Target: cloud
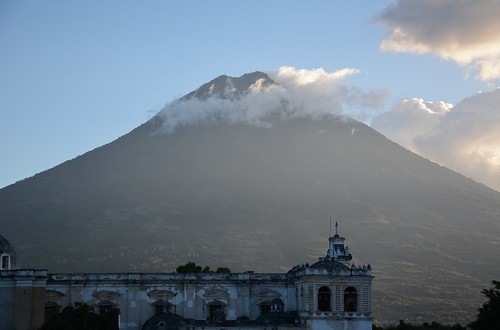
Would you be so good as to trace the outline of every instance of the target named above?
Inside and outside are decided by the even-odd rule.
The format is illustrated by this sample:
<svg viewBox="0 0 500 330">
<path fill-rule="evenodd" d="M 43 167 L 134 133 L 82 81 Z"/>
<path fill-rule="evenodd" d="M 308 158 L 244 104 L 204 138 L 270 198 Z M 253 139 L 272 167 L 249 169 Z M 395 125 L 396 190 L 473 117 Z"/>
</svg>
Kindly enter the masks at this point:
<svg viewBox="0 0 500 330">
<path fill-rule="evenodd" d="M 372 127 L 381 132 L 394 141 L 419 154 L 459 172 L 500 191 L 500 113 L 498 106 L 500 102 L 500 89 L 493 92 L 481 93 L 465 99 L 453 107 L 449 104 L 442 102 L 433 103 L 419 99 L 403 100 L 388 112 L 380 115 L 372 121 Z"/>
<path fill-rule="evenodd" d="M 436 0 L 400 0 L 386 8 L 379 16 L 377 21 L 389 29 L 389 37 L 381 43 L 381 50 L 397 52 L 432 53 L 447 60 L 451 60 L 469 69 L 476 70 L 476 78 L 482 80 L 492 80 L 500 78 L 500 18 L 500 2 L 496 0 Z"/>
<path fill-rule="evenodd" d="M 443 102 L 431 102 L 416 98 L 411 99 L 404 99 L 399 103 L 393 107 L 391 111 L 383 113 L 373 119 L 371 125 L 377 130 L 383 133 L 390 139 L 400 144 L 406 148 L 415 152 L 419 152 L 414 140 L 417 136 L 428 135 L 441 123 L 442 116 L 448 112 L 454 107 L 451 104 Z"/>
<path fill-rule="evenodd" d="M 316 88 L 321 87 L 317 92 L 321 94 L 330 90 L 332 86 L 336 84 L 344 78 L 360 72 L 360 70 L 355 68 L 346 68 L 332 72 L 327 72 L 322 68 L 309 70 L 303 69 L 297 69 L 293 67 L 283 66 L 276 72 L 270 74 L 270 76 L 284 86 L 286 86 L 290 89 L 296 89 L 297 87 L 310 86 Z"/>
<path fill-rule="evenodd" d="M 379 90 L 366 91 L 346 84 L 346 78 L 360 71 L 354 68 L 349 68 L 328 72 L 321 68 L 308 70 L 284 66 L 276 71 L 267 73 L 277 84 L 265 84 L 263 79 L 259 79 L 243 93 L 238 93 L 238 97 L 226 98 L 216 94 L 203 99 L 195 98 L 177 100 L 167 105 L 159 114 L 164 123 L 163 129 L 170 134 L 180 125 L 196 125 L 221 121 L 231 124 L 238 123 L 246 123 L 259 126 L 272 126 L 273 120 L 280 120 L 288 118 L 305 117 L 319 118 L 328 114 L 341 115 L 363 120 L 382 110 L 387 92 Z M 227 86 L 231 86 L 232 79 L 228 77 Z"/>
</svg>

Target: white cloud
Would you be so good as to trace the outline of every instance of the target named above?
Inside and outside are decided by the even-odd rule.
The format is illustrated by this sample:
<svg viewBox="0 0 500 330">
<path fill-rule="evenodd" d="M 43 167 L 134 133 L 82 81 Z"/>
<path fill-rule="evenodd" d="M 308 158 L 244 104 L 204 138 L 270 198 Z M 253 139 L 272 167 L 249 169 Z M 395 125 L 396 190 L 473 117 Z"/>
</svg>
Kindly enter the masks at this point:
<svg viewBox="0 0 500 330">
<path fill-rule="evenodd" d="M 297 69 L 293 67 L 283 66 L 276 72 L 270 74 L 272 78 L 287 87 L 293 89 L 299 86 L 312 86 L 316 88 L 323 87 L 319 92 L 327 91 L 335 84 L 336 84 L 344 78 L 360 72 L 359 69 L 353 68 L 346 68 L 332 72 L 327 72 L 322 68 L 309 70 L 305 69 Z"/>
<path fill-rule="evenodd" d="M 485 80 L 500 79 L 500 0 L 442 0 L 438 1 L 432 0 L 400 0 L 386 8 L 377 19 L 390 30 L 388 39 L 382 42 L 381 48 L 384 51 L 426 53 L 432 53 L 448 60 L 452 60 L 461 65 L 477 71 L 476 79 Z"/>
<path fill-rule="evenodd" d="M 247 93 L 232 99 L 220 98 L 215 95 L 203 100 L 193 98 L 188 100 L 175 101 L 167 105 L 159 114 L 164 120 L 164 129 L 168 132 L 173 132 L 178 125 L 186 125 L 208 123 L 222 120 L 228 123 L 239 123 L 243 122 L 260 126 L 271 126 L 273 120 L 296 117 L 310 117 L 317 118 L 328 114 L 343 115 L 359 119 L 365 119 L 369 113 L 380 111 L 384 105 L 385 91 L 368 91 L 346 85 L 345 79 L 351 75 L 359 72 L 359 69 L 349 68 L 327 73 L 323 68 L 308 70 L 284 66 L 275 72 L 267 74 L 280 85 L 269 85 L 263 84 L 263 80 L 259 80 L 250 87 Z"/>
<path fill-rule="evenodd" d="M 389 112 L 380 115 L 372 121 L 372 126 L 396 142 L 421 155 L 466 175 L 495 189 L 500 190 L 500 90 L 492 92 L 480 93 L 462 101 L 455 106 L 441 102 L 435 103 L 424 101 L 420 99 L 404 100 L 398 104 Z"/>
<path fill-rule="evenodd" d="M 372 127 L 383 133 L 392 140 L 400 144 L 406 148 L 415 152 L 419 152 L 414 141 L 416 137 L 429 134 L 438 126 L 441 121 L 443 115 L 451 110 L 453 106 L 451 104 L 443 102 L 431 102 L 416 98 L 405 99 L 393 107 L 391 111 L 381 114 L 372 120 Z"/>
</svg>

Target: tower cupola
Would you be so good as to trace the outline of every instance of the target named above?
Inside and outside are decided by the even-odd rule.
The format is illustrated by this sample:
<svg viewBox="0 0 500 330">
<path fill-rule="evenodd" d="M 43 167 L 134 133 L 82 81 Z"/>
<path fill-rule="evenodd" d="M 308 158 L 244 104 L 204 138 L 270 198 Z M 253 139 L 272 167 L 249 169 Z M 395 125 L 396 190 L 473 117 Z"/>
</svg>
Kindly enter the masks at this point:
<svg viewBox="0 0 500 330">
<path fill-rule="evenodd" d="M 335 226 L 335 235 L 329 237 L 329 247 L 327 252 L 327 256 L 324 258 L 327 260 L 337 261 L 347 265 L 352 258 L 352 257 L 347 246 L 344 245 L 345 238 L 340 236 L 338 233 L 338 224 L 336 221 Z"/>
</svg>

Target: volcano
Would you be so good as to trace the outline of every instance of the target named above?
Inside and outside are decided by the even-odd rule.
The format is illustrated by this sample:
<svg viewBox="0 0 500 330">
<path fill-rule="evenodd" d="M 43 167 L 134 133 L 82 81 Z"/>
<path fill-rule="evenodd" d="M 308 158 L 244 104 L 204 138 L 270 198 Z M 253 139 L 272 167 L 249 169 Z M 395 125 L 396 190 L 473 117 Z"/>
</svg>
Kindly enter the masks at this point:
<svg viewBox="0 0 500 330">
<path fill-rule="evenodd" d="M 406 320 L 469 323 L 482 302 L 481 289 L 499 277 L 500 245 L 500 193 L 404 149 L 361 122 L 337 115 L 310 116 L 275 108 L 256 120 L 248 115 L 231 117 L 232 105 L 257 100 L 256 88 L 280 87 L 265 74 L 257 72 L 237 78 L 222 75 L 185 96 L 136 129 L 112 142 L 29 178 L 0 190 L 1 233 L 16 247 L 19 264 L 26 268 L 42 268 L 54 272 L 119 272 L 174 271 L 176 266 L 191 261 L 214 268 L 225 265 L 233 271 L 287 271 L 295 264 L 314 261 L 324 255 L 329 235 L 330 217 L 339 222 L 339 232 L 345 237 L 356 263 L 371 263 L 375 277 L 373 286 L 375 322 Z M 196 110 L 203 116 L 193 119 L 186 110 L 208 102 L 214 111 Z M 169 115 L 172 107 L 178 105 L 184 107 L 175 116 Z M 276 105 L 286 107 L 286 99 Z"/>
</svg>

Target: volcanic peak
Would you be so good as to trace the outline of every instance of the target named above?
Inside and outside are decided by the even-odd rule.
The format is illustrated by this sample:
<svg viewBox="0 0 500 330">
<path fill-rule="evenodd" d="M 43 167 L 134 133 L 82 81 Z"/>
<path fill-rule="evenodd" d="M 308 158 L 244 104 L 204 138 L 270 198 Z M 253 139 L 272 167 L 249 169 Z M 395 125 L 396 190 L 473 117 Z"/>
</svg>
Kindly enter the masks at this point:
<svg viewBox="0 0 500 330">
<path fill-rule="evenodd" d="M 245 74 L 239 77 L 233 77 L 225 75 L 221 75 L 200 87 L 196 90 L 184 96 L 181 100 L 186 100 L 194 98 L 205 100 L 210 97 L 214 96 L 219 98 L 228 99 L 237 98 L 250 92 L 252 86 L 256 86 L 257 84 L 261 87 L 266 87 L 278 84 L 271 79 L 268 75 L 259 71 Z"/>
</svg>

